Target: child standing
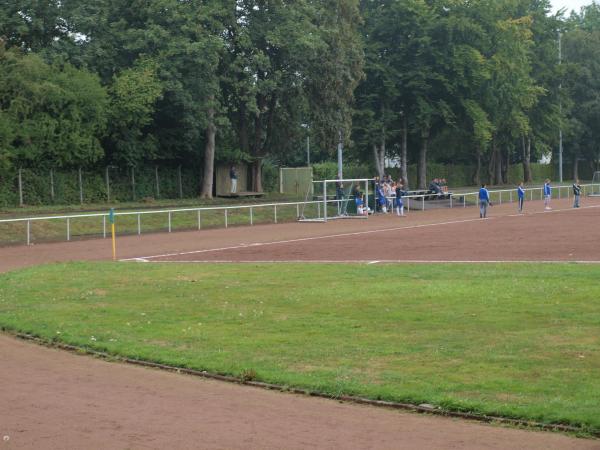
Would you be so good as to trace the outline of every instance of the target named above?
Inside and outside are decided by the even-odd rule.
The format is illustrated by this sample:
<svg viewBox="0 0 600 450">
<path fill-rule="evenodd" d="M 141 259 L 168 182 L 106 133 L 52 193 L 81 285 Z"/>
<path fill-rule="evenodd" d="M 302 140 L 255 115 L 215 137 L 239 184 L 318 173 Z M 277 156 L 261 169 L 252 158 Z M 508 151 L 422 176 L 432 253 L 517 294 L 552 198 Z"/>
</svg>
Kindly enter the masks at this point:
<svg viewBox="0 0 600 450">
<path fill-rule="evenodd" d="M 545 210 L 551 210 L 550 203 L 552 194 L 551 193 L 552 189 L 550 185 L 550 180 L 546 178 L 543 190 L 544 198 Z"/>
<path fill-rule="evenodd" d="M 488 205 L 491 205 L 490 201 L 489 192 L 486 188 L 486 184 L 482 184 L 479 193 L 480 218 L 486 218 L 487 216 L 487 209 Z"/>
<path fill-rule="evenodd" d="M 580 200 L 581 188 L 578 178 L 573 185 L 574 200 L 574 204 L 573 207 L 575 208 L 579 208 L 580 206 Z"/>
<path fill-rule="evenodd" d="M 525 195 L 525 190 L 523 186 L 523 182 L 520 182 L 517 189 L 518 199 L 518 211 L 522 214 Z"/>
<path fill-rule="evenodd" d="M 400 180 L 397 185 L 395 190 L 396 198 L 396 207 L 397 207 L 396 211 L 398 216 L 404 216 L 404 210 L 403 199 L 402 197 L 407 194 L 406 193 L 403 188 L 403 184 Z"/>
</svg>

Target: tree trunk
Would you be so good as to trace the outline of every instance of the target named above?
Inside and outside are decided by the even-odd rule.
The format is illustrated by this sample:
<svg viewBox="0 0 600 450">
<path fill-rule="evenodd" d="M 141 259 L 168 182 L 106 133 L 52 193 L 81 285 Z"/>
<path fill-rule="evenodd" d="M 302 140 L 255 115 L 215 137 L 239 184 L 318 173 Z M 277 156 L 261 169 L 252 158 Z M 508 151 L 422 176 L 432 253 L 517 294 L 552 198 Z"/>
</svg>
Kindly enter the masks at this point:
<svg viewBox="0 0 600 450">
<path fill-rule="evenodd" d="M 476 185 L 480 185 L 481 183 L 481 165 L 482 167 L 481 160 L 481 151 L 480 147 L 477 147 L 477 158 L 476 171 L 474 175 L 473 180 Z"/>
<path fill-rule="evenodd" d="M 526 139 L 524 136 L 522 141 L 523 147 L 523 181 L 527 183 L 532 181 L 532 176 L 530 160 L 531 158 L 531 139 L 528 135 Z"/>
<path fill-rule="evenodd" d="M 383 178 L 384 174 L 384 166 L 383 161 L 381 157 L 382 152 L 380 147 L 379 147 L 375 144 L 373 144 L 373 154 L 377 173 L 380 179 Z"/>
<path fill-rule="evenodd" d="M 494 140 L 492 140 L 492 149 L 488 165 L 488 175 L 489 183 L 491 184 L 495 184 L 495 174 L 496 154 L 496 145 Z"/>
<path fill-rule="evenodd" d="M 406 115 L 403 115 L 402 143 L 401 156 L 401 176 L 405 189 L 408 189 L 408 181 L 407 162 L 408 130 L 408 126 L 407 119 Z"/>
<path fill-rule="evenodd" d="M 497 148 L 495 150 L 496 161 L 495 164 L 495 185 L 499 185 L 503 184 L 502 161 L 502 153 L 501 149 Z"/>
<path fill-rule="evenodd" d="M 202 186 L 200 197 L 202 198 L 211 199 L 213 190 L 214 166 L 215 148 L 216 126 L 214 122 L 214 108 L 211 106 L 208 111 L 208 125 L 206 131 L 206 140 L 204 154 L 204 164 Z M 211 104 L 214 100 L 214 96 L 210 98 Z"/>
<path fill-rule="evenodd" d="M 422 131 L 421 136 L 422 140 L 421 147 L 419 155 L 418 170 L 418 189 L 426 189 L 427 185 L 427 175 L 426 171 L 427 167 L 427 155 L 429 135 L 429 129 L 427 129 Z"/>
<path fill-rule="evenodd" d="M 263 192 L 262 179 L 262 158 L 260 158 L 255 160 L 252 164 L 252 188 L 253 192 Z"/>
</svg>

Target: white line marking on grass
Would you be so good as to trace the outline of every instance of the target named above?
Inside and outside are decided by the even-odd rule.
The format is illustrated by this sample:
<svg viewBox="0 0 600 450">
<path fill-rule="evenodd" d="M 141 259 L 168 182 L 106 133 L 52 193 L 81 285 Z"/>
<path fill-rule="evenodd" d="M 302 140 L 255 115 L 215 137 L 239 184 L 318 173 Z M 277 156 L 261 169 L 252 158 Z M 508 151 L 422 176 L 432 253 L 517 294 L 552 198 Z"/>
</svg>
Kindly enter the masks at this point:
<svg viewBox="0 0 600 450">
<path fill-rule="evenodd" d="M 396 227 L 388 228 L 336 234 L 284 240 L 267 242 L 262 242 L 247 244 L 239 244 L 231 246 L 209 249 L 181 252 L 169 253 L 139 257 L 122 259 L 119 261 L 130 261 L 138 259 L 148 260 L 153 259 L 214 252 L 233 250 L 250 247 L 256 247 L 317 240 L 338 238 L 396 231 L 431 227 L 476 222 L 487 222 L 480 218 L 473 218 L 460 220 Z M 558 212 L 576 211 L 585 209 L 600 208 L 600 204 L 578 208 L 558 209 L 550 211 L 535 212 L 521 214 L 518 216 L 525 215 L 533 215 Z M 513 217 L 508 214 L 503 216 L 494 216 L 486 219 L 490 220 L 506 217 Z"/>
<path fill-rule="evenodd" d="M 372 265 L 377 264 L 381 261 L 371 261 L 367 263 L 370 265 Z"/>
</svg>

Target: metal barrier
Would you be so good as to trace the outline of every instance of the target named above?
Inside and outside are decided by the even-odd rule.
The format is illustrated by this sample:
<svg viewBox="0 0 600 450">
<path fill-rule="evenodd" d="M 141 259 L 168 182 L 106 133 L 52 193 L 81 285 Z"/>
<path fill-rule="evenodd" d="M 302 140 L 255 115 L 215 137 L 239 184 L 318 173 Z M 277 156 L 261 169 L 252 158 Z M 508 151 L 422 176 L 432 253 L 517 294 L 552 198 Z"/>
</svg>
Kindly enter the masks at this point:
<svg viewBox="0 0 600 450">
<path fill-rule="evenodd" d="M 296 206 L 296 218 L 300 217 L 300 206 L 305 205 L 317 205 L 317 215 L 325 214 L 322 200 L 304 202 L 291 202 L 230 206 L 167 209 L 147 211 L 115 212 L 115 217 L 136 216 L 137 234 L 142 235 L 142 220 L 143 216 L 167 214 L 167 231 L 172 232 L 173 228 L 173 214 L 195 212 L 198 231 L 202 229 L 202 213 L 223 211 L 223 226 L 227 229 L 230 225 L 230 212 L 235 211 L 248 210 L 248 225 L 254 225 L 256 221 L 255 210 L 267 208 L 272 208 L 273 223 L 278 223 L 278 207 Z M 102 230 L 101 234 L 103 238 L 107 237 L 107 212 L 56 216 L 49 216 L 9 219 L 0 219 L 0 225 L 11 223 L 25 223 L 25 240 L 28 246 L 32 241 L 32 224 L 41 221 L 64 221 L 66 241 L 70 241 L 72 237 L 72 221 L 84 218 L 99 218 L 102 222 Z M 472 197 L 468 204 L 477 204 L 478 196 L 478 192 L 453 193 L 443 194 L 449 202 L 449 207 L 467 207 L 467 197 Z M 507 202 L 513 202 L 515 198 L 515 189 L 490 190 L 490 197 L 495 197 L 497 203 Z M 411 211 L 411 201 L 420 203 L 421 209 L 425 209 L 426 199 L 436 194 L 404 195 L 406 211 Z M 557 198 L 564 198 L 566 193 L 566 198 L 570 198 L 572 186 L 553 186 L 553 192 L 557 192 Z M 530 201 L 537 197 L 539 191 L 539 199 L 543 199 L 543 187 L 526 188 Z M 582 194 L 586 196 L 587 188 L 593 190 L 594 184 L 582 184 Z M 340 200 L 326 200 L 327 204 L 331 203 L 335 204 Z M 389 197 L 390 201 L 396 197 Z"/>
</svg>

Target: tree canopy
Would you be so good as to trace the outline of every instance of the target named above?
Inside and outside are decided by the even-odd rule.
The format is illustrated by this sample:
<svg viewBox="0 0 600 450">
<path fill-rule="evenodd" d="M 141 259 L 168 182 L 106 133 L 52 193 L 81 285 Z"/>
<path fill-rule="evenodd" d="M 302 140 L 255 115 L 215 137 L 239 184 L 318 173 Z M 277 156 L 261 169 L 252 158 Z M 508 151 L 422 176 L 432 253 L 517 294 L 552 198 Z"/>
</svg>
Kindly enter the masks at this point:
<svg viewBox="0 0 600 450">
<path fill-rule="evenodd" d="M 473 164 L 473 182 L 506 183 L 509 166 L 523 163 L 525 182 L 531 179 L 530 161 L 558 150 L 559 130 L 563 131 L 565 155 L 577 177 L 578 160 L 596 166 L 600 158 L 600 23 L 600 5 L 593 3 L 577 12 L 552 14 L 549 0 L 359 0 L 186 0 L 99 0 L 94 2 L 25 0 L 0 4 L 0 169 L 40 166 L 75 167 L 111 164 L 134 166 L 151 162 L 192 166 L 204 174 L 198 194 L 211 197 L 214 164 L 244 161 L 250 164 L 252 189 L 262 191 L 262 168 L 265 161 L 282 165 L 303 164 L 305 137 L 311 137 L 313 161 L 331 160 L 340 137 L 347 148 L 347 159 L 370 163 L 382 176 L 386 157 L 398 160 L 405 183 L 425 187 L 427 162 Z M 417 180 L 408 180 L 407 164 L 418 164 Z M 559 33 L 563 58 L 559 63 Z"/>
</svg>

